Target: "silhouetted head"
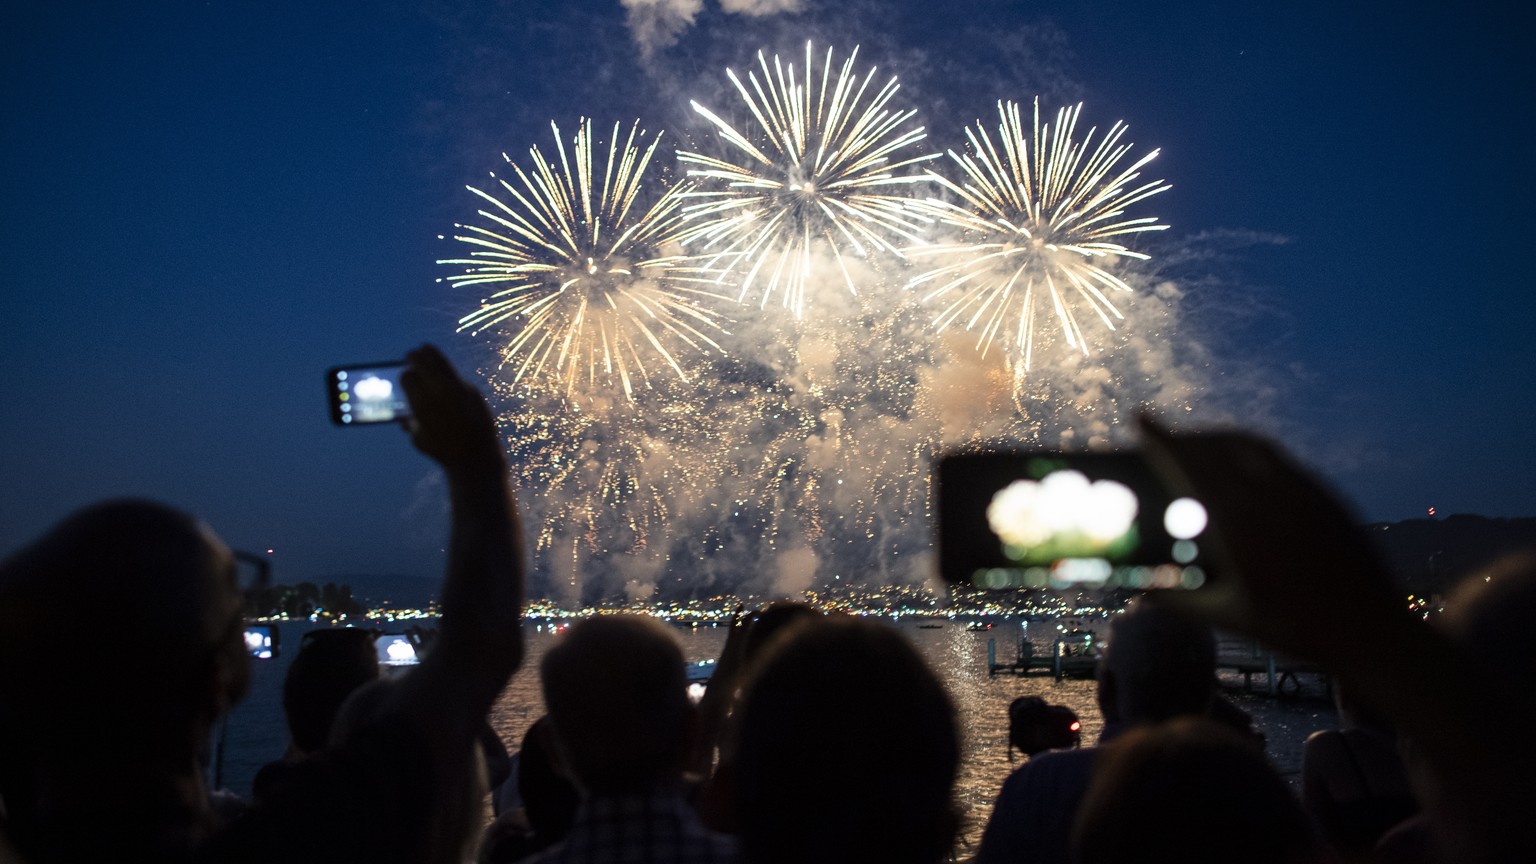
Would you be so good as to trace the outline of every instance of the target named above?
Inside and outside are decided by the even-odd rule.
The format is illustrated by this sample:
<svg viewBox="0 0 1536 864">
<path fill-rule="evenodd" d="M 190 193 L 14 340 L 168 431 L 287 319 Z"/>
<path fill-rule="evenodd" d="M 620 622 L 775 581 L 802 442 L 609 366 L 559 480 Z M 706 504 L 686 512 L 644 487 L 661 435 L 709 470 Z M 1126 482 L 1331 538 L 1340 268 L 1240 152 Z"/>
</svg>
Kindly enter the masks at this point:
<svg viewBox="0 0 1536 864">
<path fill-rule="evenodd" d="M 5 801 L 11 838 L 31 860 L 99 859 L 113 850 L 134 849 L 157 856 L 187 849 L 209 824 L 198 761 L 214 724 L 244 693 L 249 677 L 238 586 L 231 552 L 202 524 L 188 515 L 156 503 L 129 500 L 103 503 L 74 514 L 0 565 L 0 795 Z M 80 791 L 106 781 L 115 789 L 110 807 L 84 807 Z"/>
<path fill-rule="evenodd" d="M 675 637 L 665 625 L 645 615 L 605 615 L 582 621 L 561 637 L 543 658 L 541 669 L 544 698 L 564 760 L 582 786 L 592 794 L 615 795 L 641 792 L 657 784 L 679 779 L 694 727 L 692 706 L 687 697 L 685 663 Z"/>
<path fill-rule="evenodd" d="M 806 603 L 795 601 L 776 601 L 767 605 L 753 615 L 750 627 L 746 635 L 744 648 L 745 662 L 749 667 L 778 634 L 788 629 L 790 625 L 804 620 L 821 617 L 822 613 L 814 607 Z"/>
<path fill-rule="evenodd" d="M 326 745 L 339 709 L 354 691 L 380 677 L 373 631 L 362 629 L 315 630 L 307 634 L 285 677 L 283 691 L 283 706 L 293 746 L 303 754 L 315 753 Z"/>
<path fill-rule="evenodd" d="M 232 554 L 208 528 L 189 515 L 150 501 L 124 500 L 100 504 L 74 514 L 0 566 L 0 690 L 6 693 L 4 704 L 21 708 L 38 734 L 75 748 L 90 740 L 92 750 L 130 742 L 135 749 L 158 746 L 196 746 L 221 715 L 243 695 L 250 671 L 244 649 L 241 604 Z"/>
<path fill-rule="evenodd" d="M 952 844 L 957 824 L 951 794 L 959 759 L 959 740 L 952 706 L 942 685 L 902 635 L 885 626 L 856 618 L 801 620 L 770 645 L 747 686 L 740 711 L 735 788 L 742 851 L 749 862 L 867 862 L 928 864 L 941 860 Z"/>
<path fill-rule="evenodd" d="M 1536 551 L 1506 556 L 1459 584 L 1446 603 L 1446 612 L 1441 622 L 1444 629 L 1473 660 L 1473 665 L 1511 693 L 1536 694 L 1536 629 L 1531 623 L 1536 616 Z"/>
<path fill-rule="evenodd" d="M 1214 693 L 1215 667 L 1215 641 L 1209 626 L 1176 615 L 1146 603 L 1136 603 L 1113 620 L 1110 637 L 1099 664 L 1099 701 L 1106 720 L 1133 723 L 1156 723 L 1186 714 L 1205 715 Z"/>
<path fill-rule="evenodd" d="M 1224 864 L 1231 861 L 1282 864 L 1331 859 L 1322 854 L 1305 812 L 1259 751 L 1232 729 L 1204 718 L 1185 717 L 1160 725 L 1139 725 L 1102 748 L 1075 823 L 1073 837 L 1079 864 L 1120 864 L 1131 861 L 1176 861 L 1185 864 Z"/>
</svg>

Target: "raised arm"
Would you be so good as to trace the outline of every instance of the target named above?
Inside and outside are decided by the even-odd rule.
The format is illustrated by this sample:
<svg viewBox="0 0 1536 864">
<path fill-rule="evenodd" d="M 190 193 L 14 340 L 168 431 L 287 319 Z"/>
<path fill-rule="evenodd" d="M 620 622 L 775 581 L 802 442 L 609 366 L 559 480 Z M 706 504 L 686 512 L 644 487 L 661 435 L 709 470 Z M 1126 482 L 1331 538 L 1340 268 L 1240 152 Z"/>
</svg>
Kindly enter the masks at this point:
<svg viewBox="0 0 1536 864">
<path fill-rule="evenodd" d="M 280 789 L 214 838 L 201 853 L 202 862 L 254 862 L 326 860 L 461 862 L 481 827 L 478 805 L 483 796 L 480 741 L 489 709 L 521 662 L 523 647 L 520 631 L 525 572 L 515 505 L 507 487 L 506 464 L 492 416 L 477 390 L 460 378 L 440 352 L 428 345 L 410 353 L 401 381 L 414 414 L 406 424 L 416 447 L 444 468 L 453 510 L 439 634 L 421 664 L 399 678 L 377 682 L 355 692 L 343 707 L 328 747 Z"/>
<path fill-rule="evenodd" d="M 1149 598 L 1257 639 L 1278 650 L 1315 662 L 1337 675 L 1350 692 L 1388 717 L 1411 742 L 1421 772 L 1417 792 L 1463 861 L 1532 860 L 1533 835 L 1526 824 L 1533 802 L 1531 777 L 1536 774 L 1536 750 L 1527 734 L 1489 735 L 1484 729 L 1525 730 L 1536 722 L 1525 694 L 1511 693 L 1483 675 L 1478 662 L 1407 610 L 1369 543 L 1339 500 L 1270 443 L 1242 433 L 1174 435 L 1147 421 L 1146 449 L 1150 460 L 1170 482 L 1197 496 L 1209 510 L 1214 536 L 1203 540 L 1220 568 L 1212 585 L 1190 592 L 1165 592 Z"/>
<path fill-rule="evenodd" d="M 491 413 L 479 392 L 460 377 L 437 348 L 427 345 L 409 353 L 401 382 L 413 411 L 406 425 L 417 448 L 444 468 L 451 505 L 451 523 L 446 572 L 442 592 L 442 620 L 435 644 L 420 666 L 402 680 L 402 697 L 426 710 L 428 722 L 453 727 L 450 731 L 472 734 L 484 721 L 486 713 L 522 661 L 523 647 L 520 624 L 524 601 L 525 561 L 515 503 L 508 488 L 506 460 Z"/>
</svg>

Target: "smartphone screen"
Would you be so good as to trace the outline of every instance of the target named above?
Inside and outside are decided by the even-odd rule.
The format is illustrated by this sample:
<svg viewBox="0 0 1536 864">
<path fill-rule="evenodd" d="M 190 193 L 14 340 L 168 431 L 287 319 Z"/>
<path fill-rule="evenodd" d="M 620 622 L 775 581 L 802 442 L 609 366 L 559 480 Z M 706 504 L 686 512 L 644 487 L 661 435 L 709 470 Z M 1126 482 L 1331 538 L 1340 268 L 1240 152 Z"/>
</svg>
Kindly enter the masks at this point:
<svg viewBox="0 0 1536 864">
<path fill-rule="evenodd" d="M 1204 507 L 1195 499 L 1170 495 L 1137 453 L 1068 453 L 1049 451 L 948 455 L 939 461 L 937 471 L 940 569 L 944 580 L 997 590 L 1040 588 L 1138 589 L 1199 587 L 1209 580 L 1198 547 L 1208 525 Z"/>
<path fill-rule="evenodd" d="M 415 665 L 420 662 L 415 645 L 405 633 L 387 633 L 379 635 L 375 641 L 375 646 L 378 662 L 385 666 L 402 666 Z"/>
<path fill-rule="evenodd" d="M 247 625 L 244 631 L 244 640 L 247 653 L 251 656 L 258 659 L 270 659 L 278 655 L 278 649 L 277 632 L 272 625 Z"/>
<path fill-rule="evenodd" d="M 399 377 L 404 368 L 404 363 L 390 362 L 332 368 L 327 373 L 327 384 L 332 422 L 344 426 L 394 422 L 409 415 L 409 406 L 399 382 Z"/>
</svg>

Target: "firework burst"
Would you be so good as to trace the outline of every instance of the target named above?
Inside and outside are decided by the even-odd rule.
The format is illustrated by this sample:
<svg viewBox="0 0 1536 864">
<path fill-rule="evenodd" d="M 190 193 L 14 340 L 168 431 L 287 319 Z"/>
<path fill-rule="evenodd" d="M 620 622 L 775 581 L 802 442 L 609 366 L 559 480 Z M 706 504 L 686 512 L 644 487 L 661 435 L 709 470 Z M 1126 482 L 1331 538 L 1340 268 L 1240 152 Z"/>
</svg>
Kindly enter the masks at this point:
<svg viewBox="0 0 1536 864">
<path fill-rule="evenodd" d="M 984 355 L 1002 333 L 1005 353 L 1017 381 L 1029 371 L 1036 348 L 1036 334 L 1053 318 L 1067 345 L 1088 354 L 1082 321 L 1096 317 L 1111 331 L 1123 317 L 1109 296 L 1133 290 L 1110 269 L 1116 260 L 1149 258 L 1120 244 L 1118 237 L 1167 229 L 1153 217 L 1126 217 L 1128 208 L 1171 187 L 1160 180 L 1136 185 L 1142 169 L 1158 155 L 1156 149 L 1126 167 L 1119 166 L 1134 145 L 1122 142 L 1127 128 L 1118 121 L 1096 142 L 1096 126 L 1079 140 L 1075 133 L 1081 105 L 1057 111 L 1054 124 L 1042 123 L 1037 99 L 1031 128 L 1016 103 L 999 103 L 1000 123 L 997 142 L 980 123 L 966 132 L 971 146 L 965 155 L 948 152 L 961 177 L 960 183 L 934 173 L 931 178 L 957 197 L 959 204 L 934 199 L 928 202 L 936 221 L 956 232 L 956 241 L 906 249 L 911 259 L 931 259 L 933 264 L 909 283 L 925 289 L 924 302 L 940 305 L 935 324 L 940 332 L 957 323 L 977 334 L 976 346 Z"/>
<path fill-rule="evenodd" d="M 664 366 L 683 379 L 687 377 L 679 351 L 720 350 L 714 337 L 723 331 L 713 303 L 720 299 L 707 272 L 685 263 L 678 242 L 686 186 L 674 186 L 658 196 L 647 196 L 642 183 L 662 136 L 646 140 L 637 122 L 621 146 L 621 127 L 615 123 L 603 164 L 595 164 L 602 148 L 593 138 L 590 121 L 582 120 L 570 152 L 555 123 L 556 161 L 533 146 L 527 171 L 504 154 L 514 179 L 497 179 L 500 189 L 494 193 L 468 187 L 486 206 L 479 211 L 482 224 L 457 225 L 454 239 L 471 248 L 468 257 L 439 260 L 439 264 L 464 267 L 463 272 L 440 279 L 456 286 L 496 289 L 460 321 L 460 329 L 477 333 L 496 326 L 510 332 L 501 357 L 515 384 L 527 377 L 561 383 L 568 397 L 577 386 L 605 388 L 618 384 L 629 399 L 654 369 Z"/>
<path fill-rule="evenodd" d="M 829 253 L 850 292 L 857 293 L 844 256 L 867 256 L 872 249 L 900 255 L 899 245 L 916 243 L 927 223 L 918 200 L 903 193 L 928 179 L 915 166 L 938 155 L 921 153 L 918 146 L 926 137 L 922 127 L 908 128 L 915 111 L 898 111 L 888 107 L 899 88 L 895 76 L 876 86 L 874 67 L 861 77 L 854 72 L 857 49 L 835 71 L 830 47 L 818 63 L 808 42 L 803 68 L 758 53 L 758 71 L 749 71 L 745 82 L 730 69 L 726 72 L 753 119 L 744 132 L 696 101 L 692 107 L 713 125 L 731 153 L 718 158 L 692 152 L 678 153 L 699 188 L 683 193 L 688 224 L 680 236 L 685 246 L 699 250 L 705 260 L 740 279 L 740 300 L 759 291 L 764 308 L 775 294 L 798 319 L 804 314 L 807 287 L 820 255 Z"/>
</svg>

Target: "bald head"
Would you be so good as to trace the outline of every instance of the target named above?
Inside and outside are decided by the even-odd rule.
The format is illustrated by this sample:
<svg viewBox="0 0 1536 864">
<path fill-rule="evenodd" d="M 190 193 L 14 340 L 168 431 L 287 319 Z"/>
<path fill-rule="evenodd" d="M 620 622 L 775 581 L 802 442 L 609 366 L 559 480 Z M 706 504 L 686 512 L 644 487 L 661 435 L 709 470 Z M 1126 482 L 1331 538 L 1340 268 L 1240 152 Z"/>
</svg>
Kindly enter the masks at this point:
<svg viewBox="0 0 1536 864">
<path fill-rule="evenodd" d="M 671 631 L 651 617 L 634 615 L 608 615 L 577 623 L 545 656 L 541 666 L 545 702 L 562 751 L 581 784 L 594 794 L 621 794 L 639 792 L 656 783 L 679 777 L 691 732 L 691 706 L 687 698 L 684 658 Z"/>
</svg>

